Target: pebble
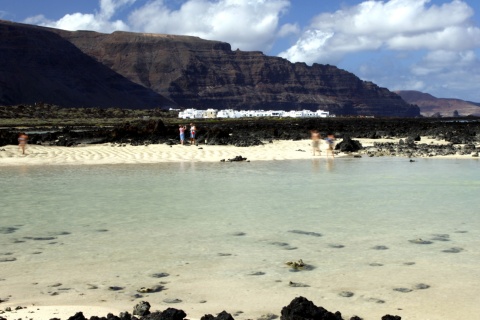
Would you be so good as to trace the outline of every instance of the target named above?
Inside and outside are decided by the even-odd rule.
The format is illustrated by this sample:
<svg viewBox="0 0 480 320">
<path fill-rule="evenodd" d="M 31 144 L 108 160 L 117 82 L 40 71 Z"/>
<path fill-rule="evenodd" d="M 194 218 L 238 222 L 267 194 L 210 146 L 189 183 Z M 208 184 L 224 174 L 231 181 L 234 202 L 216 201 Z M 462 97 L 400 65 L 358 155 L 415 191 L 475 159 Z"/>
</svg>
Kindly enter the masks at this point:
<svg viewBox="0 0 480 320">
<path fill-rule="evenodd" d="M 309 285 L 301 283 L 298 283 L 290 281 L 289 284 L 290 287 L 310 287 Z"/>
<path fill-rule="evenodd" d="M 108 287 L 108 290 L 113 291 L 119 291 L 124 289 L 124 287 L 116 286 L 112 286 Z"/>
<path fill-rule="evenodd" d="M 167 299 L 169 298 L 165 299 L 164 298 L 163 302 L 172 304 L 175 303 L 181 303 L 182 301 L 182 300 L 174 298 L 175 299 Z"/>
<path fill-rule="evenodd" d="M 339 293 L 339 296 L 348 298 L 354 296 L 354 293 L 349 291 L 343 291 Z"/>
<path fill-rule="evenodd" d="M 392 290 L 404 293 L 412 292 L 414 290 L 407 288 L 395 288 Z"/>
<path fill-rule="evenodd" d="M 161 273 L 155 273 L 151 275 L 151 277 L 156 278 L 168 277 L 169 275 L 170 274 L 163 272 L 159 272 Z"/>
<path fill-rule="evenodd" d="M 317 237 L 321 237 L 322 235 L 322 234 L 315 232 L 311 232 L 299 230 L 289 230 L 288 232 L 299 234 L 313 236 Z"/>
<path fill-rule="evenodd" d="M 271 320 L 279 318 L 277 317 L 279 316 L 271 313 L 267 313 L 267 314 L 262 315 L 258 318 L 256 319 L 259 320 Z"/>
<path fill-rule="evenodd" d="M 452 247 L 452 248 L 444 250 L 442 250 L 442 252 L 451 253 L 458 253 L 463 251 L 465 249 L 457 247 Z"/>
<path fill-rule="evenodd" d="M 421 290 L 430 288 L 430 285 L 424 284 L 425 283 L 420 283 L 415 285 L 415 289 L 417 289 Z"/>
<path fill-rule="evenodd" d="M 432 242 L 433 241 L 424 240 L 419 238 L 417 239 L 409 240 L 409 242 L 416 244 L 431 244 Z"/>
<path fill-rule="evenodd" d="M 389 248 L 383 245 L 378 245 L 380 246 L 376 246 L 371 249 L 378 250 L 388 250 Z"/>
<path fill-rule="evenodd" d="M 243 232 L 235 232 L 231 234 L 234 236 L 244 236 L 247 234 Z"/>
<path fill-rule="evenodd" d="M 369 298 L 368 300 L 369 302 L 373 302 L 376 303 L 381 304 L 385 303 L 385 300 L 374 298 Z"/>
<path fill-rule="evenodd" d="M 368 265 L 376 267 L 379 266 L 383 266 L 383 264 L 379 263 L 371 263 Z"/>
<path fill-rule="evenodd" d="M 339 244 L 329 244 L 328 246 L 331 248 L 343 248 L 346 246 Z"/>
</svg>

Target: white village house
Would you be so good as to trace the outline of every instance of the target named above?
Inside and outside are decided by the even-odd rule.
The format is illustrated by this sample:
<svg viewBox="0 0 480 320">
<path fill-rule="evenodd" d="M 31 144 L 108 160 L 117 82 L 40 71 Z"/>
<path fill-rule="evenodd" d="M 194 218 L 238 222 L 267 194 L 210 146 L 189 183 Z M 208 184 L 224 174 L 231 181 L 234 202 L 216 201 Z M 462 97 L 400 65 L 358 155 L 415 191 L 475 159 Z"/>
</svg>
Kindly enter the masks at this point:
<svg viewBox="0 0 480 320">
<path fill-rule="evenodd" d="M 178 117 L 184 119 L 214 118 L 243 118 L 266 117 L 285 117 L 300 118 L 317 117 L 324 118 L 331 117 L 328 111 L 320 110 L 315 111 L 307 110 L 296 111 L 270 110 L 267 111 L 263 110 L 240 110 L 226 109 L 222 110 L 212 109 L 203 110 L 191 109 L 184 109 L 186 110 L 180 111 Z"/>
</svg>

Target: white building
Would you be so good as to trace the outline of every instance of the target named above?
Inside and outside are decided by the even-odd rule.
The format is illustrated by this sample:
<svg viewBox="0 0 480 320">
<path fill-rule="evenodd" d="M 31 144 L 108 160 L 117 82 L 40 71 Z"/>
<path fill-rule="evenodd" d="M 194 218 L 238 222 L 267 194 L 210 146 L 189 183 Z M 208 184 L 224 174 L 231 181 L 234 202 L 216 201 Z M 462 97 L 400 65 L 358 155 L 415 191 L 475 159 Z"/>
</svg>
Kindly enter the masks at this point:
<svg viewBox="0 0 480 320">
<path fill-rule="evenodd" d="M 190 109 L 186 109 L 183 111 L 179 112 L 179 116 L 177 117 L 184 119 L 190 119 L 203 118 L 204 110 Z"/>
<path fill-rule="evenodd" d="M 314 112 L 310 110 L 304 110 L 298 111 L 294 110 L 290 111 L 276 110 L 239 110 L 241 111 L 230 109 L 219 110 L 213 109 L 202 110 L 192 109 L 186 109 L 183 111 L 179 112 L 179 118 L 187 119 L 204 118 L 223 118 L 268 117 L 281 117 L 304 118 L 308 118 L 319 117 L 323 118 L 330 117 L 329 111 L 319 110 Z"/>
</svg>

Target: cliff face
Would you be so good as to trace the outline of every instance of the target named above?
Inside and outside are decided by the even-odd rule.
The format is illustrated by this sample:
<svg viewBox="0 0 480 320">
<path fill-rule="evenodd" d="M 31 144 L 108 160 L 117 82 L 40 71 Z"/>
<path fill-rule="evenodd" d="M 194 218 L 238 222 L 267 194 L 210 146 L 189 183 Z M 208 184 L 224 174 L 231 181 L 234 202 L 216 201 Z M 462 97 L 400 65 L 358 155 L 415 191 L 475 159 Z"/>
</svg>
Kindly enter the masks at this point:
<svg viewBox="0 0 480 320">
<path fill-rule="evenodd" d="M 152 108 L 165 106 L 174 104 L 152 90 L 135 83 L 110 69 L 84 53 L 71 43 L 49 29 L 0 21 L 0 105 L 33 104 L 39 102 L 54 104 L 64 107 L 97 107 L 106 108 L 110 107 L 137 108 Z"/>
<path fill-rule="evenodd" d="M 180 107 L 204 109 L 208 108 L 261 109 L 323 109 L 338 115 L 364 115 L 410 117 L 419 115 L 419 109 L 406 103 L 396 94 L 369 82 L 362 81 L 353 74 L 329 65 L 318 65 L 308 66 L 302 63 L 292 63 L 282 58 L 266 56 L 260 52 L 232 51 L 228 43 L 204 40 L 195 37 L 119 32 L 104 34 L 87 31 L 71 32 L 53 29 L 44 30 L 61 37 L 103 66 L 139 85 L 173 101 Z"/>
</svg>

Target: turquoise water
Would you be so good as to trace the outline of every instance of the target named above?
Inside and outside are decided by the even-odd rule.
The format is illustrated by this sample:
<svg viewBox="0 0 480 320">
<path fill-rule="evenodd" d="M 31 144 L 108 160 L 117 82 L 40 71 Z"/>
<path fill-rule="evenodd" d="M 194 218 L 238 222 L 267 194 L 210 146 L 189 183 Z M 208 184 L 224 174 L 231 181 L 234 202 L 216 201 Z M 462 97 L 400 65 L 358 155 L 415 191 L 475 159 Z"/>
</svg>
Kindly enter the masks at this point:
<svg viewBox="0 0 480 320">
<path fill-rule="evenodd" d="M 162 280 L 151 278 L 152 273 L 167 272 L 167 290 L 153 297 L 159 304 L 165 298 L 181 299 L 188 305 L 219 298 L 209 295 L 211 291 L 225 290 L 233 297 L 217 303 L 225 305 L 235 304 L 244 309 L 247 318 L 260 310 L 247 310 L 255 295 L 247 299 L 241 289 L 287 300 L 301 294 L 361 314 L 375 307 L 387 312 L 401 308 L 408 314 L 438 308 L 438 304 L 459 299 L 467 310 L 475 306 L 476 297 L 464 297 L 459 292 L 471 293 L 479 283 L 480 241 L 479 193 L 480 189 L 480 162 L 472 160 L 419 159 L 412 163 L 403 158 L 370 158 L 352 159 L 340 158 L 335 160 L 283 161 L 224 163 L 168 163 L 145 165 L 58 166 L 2 167 L 0 184 L 2 208 L 0 215 L 0 279 L 0 298 L 11 295 L 13 286 L 18 289 L 9 300 L 40 301 L 51 299 L 78 300 L 78 292 L 89 303 L 100 300 L 135 300 L 136 289 Z M 428 284 L 428 299 L 437 301 L 436 306 L 417 306 L 419 291 L 399 293 L 394 288 L 411 287 L 419 283 Z M 299 259 L 308 264 L 308 270 L 294 272 L 285 265 L 285 261 Z M 58 295 L 49 295 L 51 282 L 60 282 L 65 290 Z M 337 296 L 342 291 L 354 292 L 354 300 Z M 301 289 L 288 286 L 289 281 L 309 285 Z M 420 239 L 432 242 L 424 245 L 409 242 Z M 239 289 L 238 296 L 227 288 L 232 285 Z M 108 286 L 121 286 L 123 291 L 108 290 Z M 386 301 L 382 305 L 369 303 L 375 299 Z M 278 312 L 282 306 L 273 306 L 271 312 Z M 87 291 L 93 285 L 99 289 Z"/>
</svg>

